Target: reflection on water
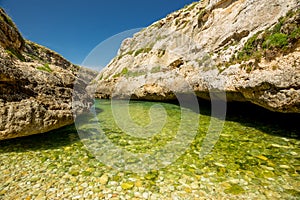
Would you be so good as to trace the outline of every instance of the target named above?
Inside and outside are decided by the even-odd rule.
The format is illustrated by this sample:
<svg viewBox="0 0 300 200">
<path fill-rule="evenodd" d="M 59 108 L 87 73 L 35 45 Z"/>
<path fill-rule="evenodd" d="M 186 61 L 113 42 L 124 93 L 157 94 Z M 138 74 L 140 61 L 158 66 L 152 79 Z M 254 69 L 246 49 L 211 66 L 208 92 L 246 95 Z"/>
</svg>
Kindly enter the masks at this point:
<svg viewBox="0 0 300 200">
<path fill-rule="evenodd" d="M 143 128 L 152 123 L 149 113 L 150 108 L 157 109 L 164 108 L 165 112 L 154 112 L 155 119 L 159 119 L 163 116 L 164 125 L 158 132 L 155 128 L 153 134 L 141 138 L 124 132 L 116 123 L 111 112 L 110 102 L 105 100 L 96 101 L 96 110 L 99 121 L 91 118 L 85 118 L 88 122 L 95 121 L 99 123 L 104 135 L 100 136 L 98 130 L 88 124 L 81 124 L 80 128 L 86 131 L 86 137 L 78 137 L 75 126 L 69 126 L 49 133 L 4 141 L 0 141 L 0 199 L 13 199 L 17 198 L 26 199 L 80 199 L 133 199 L 215 199 L 223 197 L 227 199 L 297 199 L 300 195 L 300 173 L 300 142 L 297 138 L 299 129 L 281 126 L 276 123 L 272 124 L 272 120 L 255 120 L 255 118 L 247 118 L 237 112 L 229 115 L 218 140 L 211 152 L 201 159 L 199 157 L 211 118 L 206 108 L 201 109 L 201 115 L 186 109 L 190 116 L 199 117 L 196 134 L 191 141 L 183 136 L 178 139 L 177 133 L 180 127 L 182 109 L 175 104 L 146 102 L 130 102 L 129 111 L 131 120 Z M 155 168 L 144 173 L 137 173 L 130 171 L 119 171 L 100 162 L 96 159 L 101 154 L 109 155 L 110 161 L 119 160 L 118 164 L 122 166 L 122 155 L 106 152 L 102 149 L 98 137 L 104 137 L 116 147 L 132 154 L 144 155 L 156 152 L 156 156 L 161 164 L 159 168 Z M 159 150 L 176 140 L 178 145 L 188 144 L 175 160 L 169 163 L 170 152 Z M 98 152 L 90 152 L 84 144 L 94 145 Z M 124 165 L 140 162 L 139 156 L 137 160 L 123 160 Z M 181 126 L 186 130 L 190 130 L 186 123 Z M 257 118 L 263 118 L 261 112 Z M 153 108 L 152 105 L 161 105 Z M 159 124 L 159 120 L 153 121 Z"/>
</svg>

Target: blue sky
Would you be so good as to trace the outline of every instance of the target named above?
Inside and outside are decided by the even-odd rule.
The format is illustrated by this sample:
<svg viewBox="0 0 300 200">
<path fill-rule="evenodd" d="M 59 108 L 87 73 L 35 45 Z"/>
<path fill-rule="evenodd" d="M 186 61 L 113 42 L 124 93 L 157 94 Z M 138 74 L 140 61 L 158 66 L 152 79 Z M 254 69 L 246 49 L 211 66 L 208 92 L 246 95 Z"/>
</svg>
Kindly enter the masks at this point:
<svg viewBox="0 0 300 200">
<path fill-rule="evenodd" d="M 50 48 L 56 51 L 75 64 L 81 64 L 92 49 L 105 40 L 121 32 L 137 28 L 145 27 L 162 18 L 168 14 L 183 7 L 187 4 L 194 2 L 196 0 L 109 0 L 105 1 L 101 0 L 53 0 L 49 1 L 45 0 L 0 0 L 0 4 L 12 18 L 25 38 Z M 110 52 L 116 50 L 108 49 L 103 54 Z M 128 32 L 128 36 L 133 33 Z"/>
</svg>

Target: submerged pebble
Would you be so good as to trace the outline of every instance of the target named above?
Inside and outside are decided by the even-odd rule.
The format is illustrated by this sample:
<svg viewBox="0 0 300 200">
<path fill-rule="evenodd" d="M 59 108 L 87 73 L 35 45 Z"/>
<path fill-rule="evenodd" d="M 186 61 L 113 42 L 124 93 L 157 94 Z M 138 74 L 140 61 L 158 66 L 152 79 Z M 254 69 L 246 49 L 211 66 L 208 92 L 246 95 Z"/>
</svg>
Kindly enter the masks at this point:
<svg viewBox="0 0 300 200">
<path fill-rule="evenodd" d="M 142 199 L 284 199 L 297 199 L 300 193 L 299 186 L 300 170 L 299 156 L 300 142 L 294 138 L 284 139 L 261 130 L 273 130 L 272 127 L 256 127 L 246 126 L 234 121 L 227 121 L 217 142 L 211 152 L 201 159 L 199 156 L 206 131 L 211 118 L 201 114 L 197 135 L 188 147 L 177 159 L 160 169 L 153 169 L 145 173 L 137 173 L 133 171 L 119 171 L 96 159 L 84 144 L 89 142 L 98 148 L 99 146 L 92 138 L 85 138 L 81 141 L 74 126 L 69 126 L 49 133 L 0 142 L 0 199 Z M 118 146 L 132 152 L 149 153 L 164 146 L 175 138 L 180 120 L 180 107 L 172 104 L 160 103 L 166 110 L 168 114 L 166 128 L 152 137 L 145 139 L 133 137 L 125 133 L 117 127 L 110 112 L 111 108 L 109 101 L 100 101 L 97 105 L 102 111 L 98 116 L 107 137 Z M 134 102 L 131 106 L 134 120 L 146 119 L 140 123 L 149 124 L 148 110 L 156 103 L 148 102 Z M 120 155 L 114 154 L 109 159 L 119 158 Z M 185 141 L 182 137 L 178 145 Z M 86 132 L 91 131 L 87 125 Z M 130 163 L 137 162 L 132 159 Z M 167 164 L 167 160 L 161 162 Z M 100 146 L 99 151 L 103 151 Z"/>
</svg>

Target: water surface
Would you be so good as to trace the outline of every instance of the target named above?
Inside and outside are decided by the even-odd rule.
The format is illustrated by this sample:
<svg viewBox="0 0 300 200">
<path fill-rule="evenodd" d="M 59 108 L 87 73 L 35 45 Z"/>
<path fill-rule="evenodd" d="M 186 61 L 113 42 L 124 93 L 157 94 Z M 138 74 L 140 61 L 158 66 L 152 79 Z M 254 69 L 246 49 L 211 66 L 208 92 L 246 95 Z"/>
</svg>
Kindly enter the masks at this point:
<svg viewBox="0 0 300 200">
<path fill-rule="evenodd" d="M 184 110 L 192 116 L 199 118 L 195 136 L 190 142 L 188 137 L 180 137 L 177 144 L 189 144 L 172 163 L 160 163 L 167 164 L 143 173 L 137 173 L 133 171 L 120 171 L 95 158 L 107 152 L 101 151 L 101 142 L 95 142 L 101 137 L 93 127 L 88 124 L 80 124 L 81 129 L 87 133 L 80 138 L 74 125 L 44 134 L 4 141 L 0 141 L 0 199 L 128 199 L 251 199 L 299 199 L 300 195 L 300 149 L 300 142 L 297 138 L 299 129 L 293 129 L 285 128 L 269 121 L 262 123 L 237 115 L 228 117 L 212 151 L 203 158 L 199 158 L 211 119 L 208 108 L 203 108 L 200 115 L 188 109 Z M 141 138 L 125 132 L 117 125 L 111 111 L 110 101 L 104 100 L 98 100 L 95 106 L 100 125 L 104 135 L 109 142 L 117 147 L 133 154 L 150 154 L 154 152 L 163 156 L 166 151 L 159 151 L 175 139 L 180 127 L 182 108 L 175 104 L 147 102 L 131 102 L 129 111 L 133 122 L 143 127 L 147 127 L 151 120 L 149 113 L 152 106 L 159 104 L 158 109 L 164 108 L 165 112 L 157 112 L 156 118 L 161 120 L 165 123 L 160 132 Z M 122 156 L 115 154 L 109 154 L 112 160 L 119 160 L 117 167 L 123 168 L 129 160 L 125 160 L 122 166 Z M 99 150 L 98 155 L 92 152 L 83 144 L 90 144 Z M 91 121 L 96 120 L 88 117 L 87 122 Z M 137 164 L 139 159 L 130 161 Z M 182 128 L 189 129 L 183 124 Z"/>
</svg>

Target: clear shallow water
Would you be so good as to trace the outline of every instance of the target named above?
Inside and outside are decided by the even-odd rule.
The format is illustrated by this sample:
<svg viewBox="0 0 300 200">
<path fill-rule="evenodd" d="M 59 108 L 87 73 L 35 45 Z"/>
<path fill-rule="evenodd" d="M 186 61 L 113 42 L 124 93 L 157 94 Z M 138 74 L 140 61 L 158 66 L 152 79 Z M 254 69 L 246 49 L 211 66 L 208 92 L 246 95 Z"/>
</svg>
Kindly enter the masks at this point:
<svg viewBox="0 0 300 200">
<path fill-rule="evenodd" d="M 203 141 L 206 137 L 211 118 L 207 109 L 201 109 L 201 115 L 185 109 L 192 117 L 199 117 L 199 126 L 193 139 L 184 151 L 169 165 L 142 173 L 137 173 L 130 171 L 119 171 L 100 162 L 94 157 L 107 152 L 101 151 L 102 144 L 99 140 L 100 136 L 93 126 L 86 124 L 79 125 L 80 129 L 87 132 L 80 139 L 74 126 L 70 126 L 45 134 L 4 141 L 0 141 L 0 199 L 106 199 L 228 199 L 299 199 L 300 195 L 300 148 L 300 141 L 295 136 L 299 135 L 299 129 L 291 129 L 280 126 L 272 119 L 260 124 L 255 120 L 235 115 L 229 116 L 212 151 L 202 159 L 199 158 Z M 133 154 L 158 152 L 158 158 L 165 153 L 158 150 L 174 140 L 179 129 L 181 112 L 180 107 L 174 104 L 160 103 L 158 104 L 164 107 L 166 112 L 157 112 L 156 118 L 167 115 L 164 126 L 161 131 L 146 138 L 139 138 L 125 133 L 115 123 L 112 115 L 110 101 L 96 101 L 96 112 L 105 135 L 112 144 Z M 142 126 L 147 126 L 151 121 L 149 114 L 150 108 L 158 103 L 149 102 L 131 102 L 129 110 L 133 121 Z M 113 160 L 122 160 L 119 154 L 110 153 L 108 159 Z M 125 164 L 139 163 L 139 159 L 130 161 L 124 160 L 124 166 L 120 161 L 117 166 L 124 167 Z M 91 153 L 84 144 L 88 144 L 98 151 Z M 177 144 L 186 144 L 185 138 L 181 137 Z M 260 114 L 256 118 L 269 118 Z M 91 118 L 84 119 L 90 122 L 94 120 Z M 190 127 L 183 126 L 186 130 Z"/>
</svg>

